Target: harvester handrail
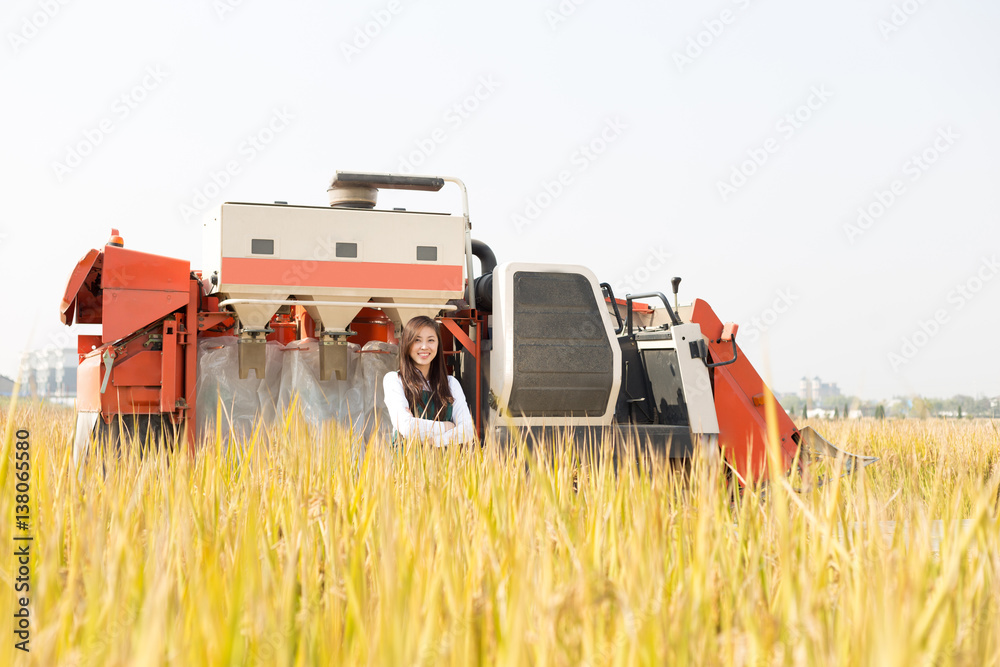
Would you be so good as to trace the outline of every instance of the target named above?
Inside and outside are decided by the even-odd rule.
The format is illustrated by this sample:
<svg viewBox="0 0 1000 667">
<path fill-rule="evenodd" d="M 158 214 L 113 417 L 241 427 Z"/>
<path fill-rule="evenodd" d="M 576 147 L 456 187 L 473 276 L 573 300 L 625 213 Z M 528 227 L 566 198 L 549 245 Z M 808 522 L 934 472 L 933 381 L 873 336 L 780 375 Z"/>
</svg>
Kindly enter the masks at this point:
<svg viewBox="0 0 1000 667">
<path fill-rule="evenodd" d="M 726 361 L 720 361 L 712 363 L 706 363 L 706 367 L 710 369 L 735 363 L 738 358 L 738 349 L 734 335 L 731 340 L 733 353 L 732 358 Z M 715 342 L 722 342 L 721 339 Z"/>
<path fill-rule="evenodd" d="M 634 299 L 657 297 L 662 301 L 669 315 L 673 325 L 680 325 L 682 322 L 671 306 L 666 296 L 661 292 L 647 292 L 649 293 L 629 294 L 626 295 L 627 310 L 626 319 L 626 326 L 628 335 L 633 334 L 633 307 L 632 303 Z"/>
<path fill-rule="evenodd" d="M 609 283 L 605 282 L 600 284 L 600 287 L 605 291 L 614 311 L 617 322 L 617 327 L 614 332 L 616 335 L 621 333 L 624 328 L 624 325 L 612 287 Z"/>
</svg>

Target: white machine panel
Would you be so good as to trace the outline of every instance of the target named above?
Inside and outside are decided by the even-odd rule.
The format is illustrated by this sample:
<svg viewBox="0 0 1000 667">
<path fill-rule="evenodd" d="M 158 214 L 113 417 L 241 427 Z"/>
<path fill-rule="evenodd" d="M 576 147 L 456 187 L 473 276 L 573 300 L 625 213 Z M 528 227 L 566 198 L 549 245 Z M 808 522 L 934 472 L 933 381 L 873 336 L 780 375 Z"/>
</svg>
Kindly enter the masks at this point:
<svg viewBox="0 0 1000 667">
<path fill-rule="evenodd" d="M 490 365 L 491 402 L 494 406 L 492 416 L 505 424 L 519 426 L 597 426 L 611 424 L 620 384 L 621 353 L 598 281 L 588 268 L 575 265 L 504 263 L 493 270 L 493 303 L 492 332 L 494 344 Z"/>
<path fill-rule="evenodd" d="M 693 354 L 691 348 L 691 342 L 696 344 L 704 339 L 699 324 L 687 324 L 673 325 L 671 329 L 672 339 L 640 340 L 636 344 L 640 352 L 661 349 L 672 349 L 676 351 L 676 357 L 692 435 L 696 436 L 705 452 L 711 454 L 717 451 L 719 428 L 717 413 L 708 369 L 701 357 Z"/>
<path fill-rule="evenodd" d="M 359 310 L 373 297 L 399 304 L 399 308 L 385 310 L 397 323 L 419 314 L 435 315 L 441 308 L 425 307 L 429 304 L 441 304 L 464 295 L 466 256 L 466 222 L 463 216 L 395 211 L 256 204 L 225 203 L 206 236 L 207 249 L 205 280 L 212 290 L 233 299 L 282 300 L 292 296 L 300 300 L 356 302 L 357 306 L 317 306 L 306 309 L 326 329 L 345 329 Z M 263 327 L 277 309 L 278 305 L 234 304 L 242 326 Z M 405 304 L 425 304 L 420 308 L 407 308 Z"/>
</svg>

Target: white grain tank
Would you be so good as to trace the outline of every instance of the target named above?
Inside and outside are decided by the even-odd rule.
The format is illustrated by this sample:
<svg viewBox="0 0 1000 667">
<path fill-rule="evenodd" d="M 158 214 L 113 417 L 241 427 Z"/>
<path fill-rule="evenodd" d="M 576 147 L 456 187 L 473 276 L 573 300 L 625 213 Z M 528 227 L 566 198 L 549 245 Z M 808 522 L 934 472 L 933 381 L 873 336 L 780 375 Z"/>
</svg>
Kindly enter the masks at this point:
<svg viewBox="0 0 1000 667">
<path fill-rule="evenodd" d="M 362 307 L 379 307 L 399 326 L 415 315 L 437 316 L 442 310 L 456 310 L 447 301 L 465 297 L 474 308 L 474 296 L 467 287 L 467 276 L 471 274 L 471 237 L 466 189 L 461 181 L 454 178 L 337 172 L 329 188 L 330 207 L 291 206 L 276 204 L 225 203 L 205 234 L 205 290 L 221 295 L 220 307 L 232 307 L 239 320 L 240 377 L 247 377 L 251 367 L 263 378 L 265 340 L 268 322 L 282 305 L 303 305 L 314 320 L 321 345 L 320 363 L 322 380 L 345 369 L 350 324 Z M 378 189 L 439 191 L 449 181 L 461 188 L 463 207 L 462 215 L 374 209 Z"/>
</svg>

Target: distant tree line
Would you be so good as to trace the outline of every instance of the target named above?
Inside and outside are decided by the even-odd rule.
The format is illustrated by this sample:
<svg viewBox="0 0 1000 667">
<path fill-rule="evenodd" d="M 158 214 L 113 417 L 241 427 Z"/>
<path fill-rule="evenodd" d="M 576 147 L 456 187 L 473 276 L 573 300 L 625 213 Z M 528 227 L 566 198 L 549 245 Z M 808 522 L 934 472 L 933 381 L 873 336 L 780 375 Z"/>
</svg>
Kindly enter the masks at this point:
<svg viewBox="0 0 1000 667">
<path fill-rule="evenodd" d="M 863 400 L 856 397 L 833 397 L 815 403 L 811 401 L 807 403 L 795 393 L 779 395 L 778 400 L 788 413 L 796 418 L 818 417 L 840 419 L 860 416 L 878 418 L 974 418 L 979 417 L 1000 418 L 1000 406 L 997 398 L 976 398 L 965 395 L 957 395 L 950 398 L 931 398 L 919 396 L 902 396 L 882 401 Z"/>
</svg>

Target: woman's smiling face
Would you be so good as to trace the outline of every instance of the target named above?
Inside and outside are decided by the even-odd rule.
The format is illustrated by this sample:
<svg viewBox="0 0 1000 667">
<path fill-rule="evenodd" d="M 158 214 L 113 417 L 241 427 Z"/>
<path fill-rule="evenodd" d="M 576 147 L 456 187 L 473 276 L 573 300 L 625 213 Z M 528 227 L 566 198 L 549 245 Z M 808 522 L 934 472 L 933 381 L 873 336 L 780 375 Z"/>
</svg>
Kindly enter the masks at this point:
<svg viewBox="0 0 1000 667">
<path fill-rule="evenodd" d="M 427 377 L 431 361 L 433 360 L 437 353 L 438 347 L 438 341 L 434 329 L 428 326 L 424 326 L 418 331 L 409 351 L 410 358 L 423 375 Z"/>
</svg>

